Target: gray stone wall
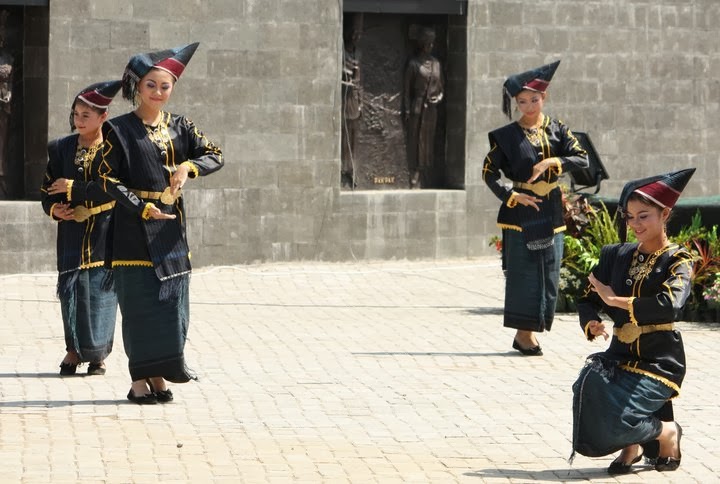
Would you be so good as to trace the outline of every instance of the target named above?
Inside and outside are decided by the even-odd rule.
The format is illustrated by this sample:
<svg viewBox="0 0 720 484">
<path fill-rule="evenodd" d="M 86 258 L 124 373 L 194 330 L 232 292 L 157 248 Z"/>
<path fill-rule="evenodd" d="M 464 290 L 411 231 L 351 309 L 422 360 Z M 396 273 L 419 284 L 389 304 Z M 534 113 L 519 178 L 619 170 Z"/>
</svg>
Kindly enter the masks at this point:
<svg viewBox="0 0 720 484">
<path fill-rule="evenodd" d="M 600 195 L 617 197 L 626 180 L 692 166 L 698 170 L 686 191 L 686 196 L 714 195 L 720 192 L 719 158 L 720 138 L 714 133 L 720 99 L 720 45 L 717 41 L 720 17 L 720 3 L 713 0 L 639 1 L 635 0 L 573 1 L 554 0 L 518 1 L 470 1 L 469 33 L 468 128 L 466 185 L 469 208 L 468 238 L 474 241 L 495 230 L 486 224 L 498 203 L 483 185 L 481 176 L 482 160 L 488 148 L 486 131 L 505 122 L 500 109 L 500 87 L 506 75 L 557 59 L 563 59 L 549 90 L 546 112 L 565 121 L 572 129 L 589 132 L 611 177 L 604 185 Z M 484 248 L 473 243 L 469 251 L 470 256 Z"/>
<path fill-rule="evenodd" d="M 498 202 L 481 181 L 482 162 L 488 148 L 486 132 L 507 122 L 500 110 L 501 85 L 507 75 L 559 58 L 563 61 L 550 88 L 546 111 L 579 131 L 589 131 L 612 178 L 603 185 L 602 195 L 616 196 L 626 179 L 688 166 L 699 168 L 687 195 L 717 194 L 720 187 L 718 156 L 720 141 L 714 130 L 720 96 L 720 44 L 716 41 L 720 22 L 720 3 L 714 0 L 492 1 L 469 0 L 467 27 L 467 124 L 464 143 L 465 163 L 464 190 L 341 192 L 339 188 L 339 73 L 341 58 L 341 3 L 337 0 L 160 0 L 150 3 L 137 0 L 52 0 L 50 10 L 48 129 L 50 138 L 66 134 L 67 109 L 77 90 L 92 82 L 120 76 L 130 54 L 200 40 L 200 48 L 176 88 L 169 110 L 189 115 L 226 152 L 226 167 L 219 173 L 194 183 L 188 192 L 190 238 L 195 266 L 282 260 L 315 259 L 325 260 L 470 257 L 492 253 L 487 240 L 499 232 L 494 223 Z M 13 226 L 0 235 L 0 253 L 6 261 L 16 252 L 18 264 L 2 265 L 2 272 L 44 270 L 54 265 L 52 225 L 37 208 L 0 204 L 0 220 Z M 112 107 L 116 114 L 132 108 L 128 103 L 119 100 Z M 35 252 L 30 256 L 19 254 L 31 246 Z"/>
</svg>

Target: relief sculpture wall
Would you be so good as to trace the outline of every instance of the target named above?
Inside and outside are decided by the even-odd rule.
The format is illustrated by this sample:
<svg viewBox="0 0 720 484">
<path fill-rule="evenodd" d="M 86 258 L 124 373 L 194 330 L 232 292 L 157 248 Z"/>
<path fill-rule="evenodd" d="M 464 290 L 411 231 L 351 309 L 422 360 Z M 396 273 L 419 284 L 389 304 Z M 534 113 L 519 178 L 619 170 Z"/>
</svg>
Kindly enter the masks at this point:
<svg viewBox="0 0 720 484">
<path fill-rule="evenodd" d="M 342 175 L 343 189 L 367 190 L 421 188 L 446 188 L 446 121 L 444 95 L 448 16 L 428 15 L 380 14 L 346 12 L 343 28 L 345 46 L 343 84 Z M 357 118 L 349 121 L 349 105 L 353 107 L 353 93 L 358 94 L 361 106 Z"/>
</svg>

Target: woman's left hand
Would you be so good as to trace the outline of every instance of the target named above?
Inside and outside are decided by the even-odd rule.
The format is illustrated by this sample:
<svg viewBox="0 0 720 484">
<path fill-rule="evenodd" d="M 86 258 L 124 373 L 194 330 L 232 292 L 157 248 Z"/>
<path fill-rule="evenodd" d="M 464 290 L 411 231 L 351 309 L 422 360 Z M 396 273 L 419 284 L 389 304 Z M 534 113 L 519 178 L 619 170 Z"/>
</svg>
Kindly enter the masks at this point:
<svg viewBox="0 0 720 484">
<path fill-rule="evenodd" d="M 67 193 L 68 179 L 62 178 L 58 178 L 48 187 L 47 191 L 50 195 Z"/>
<path fill-rule="evenodd" d="M 611 287 L 602 283 L 591 273 L 588 278 L 590 283 L 592 286 L 592 291 L 596 292 L 607 305 L 612 305 L 612 298 L 616 298 L 616 295 Z"/>
<path fill-rule="evenodd" d="M 187 164 L 179 164 L 169 180 L 170 184 L 171 192 L 173 196 L 183 187 L 188 178 L 189 168 Z"/>
</svg>

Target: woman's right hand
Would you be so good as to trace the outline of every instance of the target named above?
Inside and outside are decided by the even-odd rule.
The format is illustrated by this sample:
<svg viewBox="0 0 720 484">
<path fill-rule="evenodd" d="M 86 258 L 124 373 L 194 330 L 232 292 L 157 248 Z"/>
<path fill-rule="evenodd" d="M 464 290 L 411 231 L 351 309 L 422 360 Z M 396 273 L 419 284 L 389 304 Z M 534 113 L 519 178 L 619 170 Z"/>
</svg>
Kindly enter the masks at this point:
<svg viewBox="0 0 720 484">
<path fill-rule="evenodd" d="M 74 212 L 69 203 L 58 203 L 53 206 L 52 214 L 55 218 L 66 221 L 69 220 L 74 220 L 73 215 Z"/>
<path fill-rule="evenodd" d="M 605 329 L 605 324 L 596 320 L 592 320 L 588 322 L 588 332 L 594 336 L 603 336 L 606 341 L 609 337 L 609 335 Z"/>
<path fill-rule="evenodd" d="M 169 219 L 175 219 L 176 215 L 172 214 L 168 214 L 163 212 L 158 208 L 153 205 L 148 207 L 147 211 L 147 215 L 148 219 L 158 220 Z"/>
<path fill-rule="evenodd" d="M 519 204 L 525 206 L 529 206 L 534 207 L 536 211 L 540 210 L 537 204 L 542 203 L 542 199 L 534 196 L 523 193 L 517 193 L 515 197 L 515 201 Z"/>
</svg>

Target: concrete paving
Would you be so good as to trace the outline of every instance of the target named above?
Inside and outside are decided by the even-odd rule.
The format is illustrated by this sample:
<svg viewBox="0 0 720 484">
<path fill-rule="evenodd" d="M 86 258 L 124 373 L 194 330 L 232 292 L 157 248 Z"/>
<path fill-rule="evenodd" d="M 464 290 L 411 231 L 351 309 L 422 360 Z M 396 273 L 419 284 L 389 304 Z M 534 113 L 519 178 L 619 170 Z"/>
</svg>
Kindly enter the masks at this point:
<svg viewBox="0 0 720 484">
<path fill-rule="evenodd" d="M 717 372 L 720 325 L 681 322 L 690 369 L 674 411 L 684 429 L 682 465 L 677 472 L 662 474 L 642 465 L 631 475 L 614 478 L 604 472 L 613 456 L 595 459 L 578 456 L 571 467 L 566 461 L 571 451 L 571 386 L 587 354 L 603 349 L 605 343 L 584 341 L 574 314 L 559 315 L 551 332 L 540 336 L 545 357 L 527 359 L 511 349 L 512 331 L 502 328 L 503 278 L 497 257 L 468 260 L 342 264 L 298 263 L 205 268 L 195 271 L 191 284 L 191 324 L 186 356 L 201 380 L 172 387 L 177 401 L 167 405 L 139 406 L 126 401 L 129 379 L 119 325 L 106 377 L 58 377 L 58 365 L 64 353 L 60 307 L 54 295 L 56 274 L 0 275 L 0 482 L 42 483 L 211 482 L 493 483 L 514 482 L 718 482 L 715 469 L 720 469 L 720 378 Z"/>
</svg>

